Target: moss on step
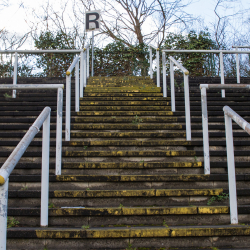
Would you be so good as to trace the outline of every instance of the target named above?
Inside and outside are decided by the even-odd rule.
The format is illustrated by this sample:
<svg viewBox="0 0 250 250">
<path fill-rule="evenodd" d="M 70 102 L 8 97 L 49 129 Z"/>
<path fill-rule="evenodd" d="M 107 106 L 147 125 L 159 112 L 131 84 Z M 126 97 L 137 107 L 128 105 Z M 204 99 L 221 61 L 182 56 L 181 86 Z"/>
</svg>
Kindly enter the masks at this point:
<svg viewBox="0 0 250 250">
<path fill-rule="evenodd" d="M 160 168 L 199 168 L 203 167 L 202 162 L 165 162 L 167 163 L 159 162 L 108 162 L 77 162 L 79 163 L 76 162 L 72 163 L 63 163 L 63 168 L 75 168 L 96 169 L 111 169 L 115 168 L 124 169 L 128 168 L 129 169 L 137 168 L 141 169 Z"/>
<path fill-rule="evenodd" d="M 167 227 L 162 226 L 160 227 L 142 227 L 138 228 L 134 227 L 128 228 L 101 228 L 79 229 L 70 229 L 66 228 L 56 229 L 52 228 L 48 229 L 27 229 L 25 233 L 30 235 L 30 238 L 37 238 L 50 239 L 54 238 L 61 239 L 72 239 L 95 238 L 95 239 L 102 238 L 138 238 L 169 237 L 173 238 L 178 237 L 199 237 L 238 236 L 250 236 L 250 228 L 247 226 L 215 226 L 193 227 Z M 11 230 L 13 235 L 15 228 Z"/>
<path fill-rule="evenodd" d="M 162 150 L 142 151 L 90 151 L 84 150 L 86 151 L 67 151 L 65 152 L 65 156 L 70 157 L 117 157 L 166 157 L 185 156 L 195 156 L 197 152 L 191 150 L 185 151 L 166 151 Z"/>
<path fill-rule="evenodd" d="M 81 197 L 91 197 L 95 198 L 100 197 L 156 197 L 189 196 L 207 196 L 218 195 L 222 193 L 224 189 L 155 189 L 147 190 L 149 189 L 145 189 L 143 190 L 90 190 L 86 191 L 78 190 L 59 190 L 53 191 L 53 197 L 61 198 L 64 197 L 80 198 Z"/>
</svg>

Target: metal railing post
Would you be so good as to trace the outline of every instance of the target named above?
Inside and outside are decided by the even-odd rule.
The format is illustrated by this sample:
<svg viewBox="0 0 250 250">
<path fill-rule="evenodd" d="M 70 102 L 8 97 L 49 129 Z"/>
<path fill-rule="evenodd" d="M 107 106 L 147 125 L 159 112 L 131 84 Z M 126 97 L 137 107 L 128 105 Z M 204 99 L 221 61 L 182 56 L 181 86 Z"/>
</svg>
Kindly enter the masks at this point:
<svg viewBox="0 0 250 250">
<path fill-rule="evenodd" d="M 152 47 L 149 47 L 150 53 L 150 78 L 153 79 L 153 75 L 152 62 Z"/>
<path fill-rule="evenodd" d="M 65 124 L 65 141 L 70 141 L 70 127 L 71 105 L 71 74 L 67 75 L 66 76 L 66 107 Z"/>
<path fill-rule="evenodd" d="M 185 103 L 185 108 L 186 124 L 186 140 L 191 140 L 191 122 L 190 111 L 190 107 L 189 90 L 189 84 L 188 73 L 185 72 L 184 75 L 184 87 Z"/>
<path fill-rule="evenodd" d="M 81 51 L 80 56 L 80 96 L 82 99 L 83 95 L 84 79 L 84 60 L 83 51 Z"/>
<path fill-rule="evenodd" d="M 174 78 L 174 72 L 173 63 L 170 59 L 170 75 L 171 91 L 171 104 L 172 112 L 175 112 L 175 93 Z"/>
<path fill-rule="evenodd" d="M 55 174 L 57 175 L 61 175 L 61 165 L 62 147 L 62 125 L 63 107 L 63 90 L 62 88 L 58 88 L 57 95 L 57 118 L 56 137 L 56 161 Z"/>
<path fill-rule="evenodd" d="M 203 136 L 203 142 L 204 160 L 204 174 L 210 174 L 210 162 L 209 145 L 209 141 L 208 124 L 208 120 L 207 105 L 207 101 L 206 88 L 201 88 L 201 94 L 202 112 L 202 118 Z"/>
<path fill-rule="evenodd" d="M 89 45 L 87 48 L 87 78 L 89 78 Z"/>
<path fill-rule="evenodd" d="M 84 87 L 86 87 L 87 77 L 87 72 L 86 74 L 87 68 L 87 58 L 86 54 L 87 54 L 85 47 L 84 49 L 84 53 L 83 54 L 84 58 L 83 62 L 84 66 L 83 76 L 84 74 Z"/>
<path fill-rule="evenodd" d="M 159 55 L 159 48 L 156 49 L 156 53 L 157 67 L 157 87 L 160 87 L 160 70 Z"/>
<path fill-rule="evenodd" d="M 9 180 L 8 178 L 2 186 L 0 186 L 0 249 L 6 250 L 7 238 L 7 218 L 8 200 L 8 184 Z"/>
<path fill-rule="evenodd" d="M 237 83 L 240 84 L 240 67 L 239 60 L 239 56 L 240 55 L 236 54 L 236 63 L 237 77 Z M 238 47 L 236 47 L 236 50 L 238 50 Z"/>
<path fill-rule="evenodd" d="M 92 68 L 91 75 L 93 78 L 94 74 L 94 31 L 92 31 L 92 66 L 91 64 Z"/>
<path fill-rule="evenodd" d="M 224 75 L 224 67 L 223 58 L 223 54 L 224 53 L 220 52 L 220 66 L 221 80 L 221 84 L 225 84 Z M 225 91 L 223 88 L 221 91 L 222 98 L 225 98 Z"/>
<path fill-rule="evenodd" d="M 225 114 L 225 120 L 226 140 L 227 155 L 228 175 L 229 194 L 230 210 L 230 216 L 231 224 L 238 224 L 238 219 L 237 200 L 236 181 L 235 172 L 234 151 L 233 141 L 232 120 L 229 116 Z"/>
<path fill-rule="evenodd" d="M 40 226 L 48 227 L 48 213 L 49 193 L 49 163 L 50 143 L 50 112 L 43 124 L 43 128 L 42 149 L 42 164 L 41 185 L 41 207 Z"/>
<path fill-rule="evenodd" d="M 163 97 L 167 97 L 167 90 L 166 75 L 166 59 L 165 52 L 162 52 L 162 57 L 163 73 Z"/>
<path fill-rule="evenodd" d="M 13 81 L 13 85 L 16 85 L 17 83 L 17 75 L 18 61 L 18 54 L 19 53 L 15 52 L 15 57 L 14 68 Z M 13 90 L 12 93 L 12 98 L 16 98 L 16 90 Z"/>
<path fill-rule="evenodd" d="M 75 66 L 75 112 L 79 112 L 79 61 L 78 61 Z"/>
</svg>

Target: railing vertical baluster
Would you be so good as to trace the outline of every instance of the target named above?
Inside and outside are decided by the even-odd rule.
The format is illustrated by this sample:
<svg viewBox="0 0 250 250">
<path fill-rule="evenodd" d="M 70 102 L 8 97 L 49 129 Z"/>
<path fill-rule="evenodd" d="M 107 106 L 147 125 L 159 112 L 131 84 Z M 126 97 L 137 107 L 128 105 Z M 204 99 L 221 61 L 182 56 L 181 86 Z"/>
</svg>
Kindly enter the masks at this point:
<svg viewBox="0 0 250 250">
<path fill-rule="evenodd" d="M 17 83 L 17 75 L 18 61 L 18 54 L 19 53 L 15 52 L 15 59 L 14 66 L 13 81 L 13 85 L 16 85 Z M 13 90 L 12 93 L 12 98 L 16 98 L 16 90 Z"/>
<path fill-rule="evenodd" d="M 189 83 L 188 74 L 184 73 L 184 87 L 185 103 L 185 108 L 186 124 L 186 140 L 190 141 L 191 139 L 191 123 L 190 110 L 190 106 L 189 89 Z"/>
<path fill-rule="evenodd" d="M 159 48 L 157 48 L 156 53 L 157 67 L 157 87 L 160 87 L 160 69 L 159 56 L 160 58 L 159 53 Z"/>
<path fill-rule="evenodd" d="M 55 174 L 57 175 L 61 175 L 61 165 L 62 147 L 62 125 L 63 107 L 63 90 L 62 88 L 58 88 L 57 95 L 57 118 L 56 137 L 56 167 Z"/>
<path fill-rule="evenodd" d="M 152 47 L 149 47 L 150 53 L 150 78 L 153 79 L 153 75 L 152 62 Z"/>
<path fill-rule="evenodd" d="M 83 65 L 84 63 L 83 70 L 84 83 L 84 87 L 86 87 L 87 79 L 87 72 L 86 74 L 87 68 L 87 60 L 86 53 L 87 55 L 86 48 L 84 48 L 83 58 L 84 56 Z"/>
<path fill-rule="evenodd" d="M 220 52 L 220 66 L 221 80 L 221 84 L 225 84 L 224 73 L 224 67 L 223 58 L 223 54 L 224 53 Z M 221 92 L 222 98 L 225 98 L 225 89 L 222 89 Z"/>
<path fill-rule="evenodd" d="M 237 83 L 240 84 L 240 67 L 239 60 L 239 56 L 240 55 L 236 54 L 236 63 L 237 77 Z M 236 50 L 238 50 L 238 47 L 236 47 Z"/>
<path fill-rule="evenodd" d="M 42 164 L 41 185 L 41 207 L 40 226 L 48 227 L 48 211 L 49 191 L 49 163 L 50 143 L 50 112 L 43 124 L 43 128 L 42 149 Z"/>
<path fill-rule="evenodd" d="M 67 75 L 66 76 L 66 109 L 65 126 L 65 141 L 70 141 L 70 123 L 71 103 L 71 74 Z"/>
<path fill-rule="evenodd" d="M 79 112 L 79 61 L 78 61 L 75 66 L 75 112 Z"/>
<path fill-rule="evenodd" d="M 210 174 L 210 158 L 209 145 L 209 141 L 208 124 L 208 120 L 207 105 L 207 101 L 206 88 L 201 88 L 201 95 L 202 113 L 202 118 L 203 136 L 203 142 L 204 160 L 204 174 Z"/>
<path fill-rule="evenodd" d="M 0 249 L 6 250 L 7 236 L 7 218 L 8 200 L 8 185 L 9 179 L 7 179 L 5 183 L 1 186 L 0 187 Z"/>
<path fill-rule="evenodd" d="M 172 112 L 175 112 L 175 93 L 174 78 L 174 72 L 173 63 L 170 59 L 170 75 L 171 91 L 171 104 Z"/>
<path fill-rule="evenodd" d="M 233 141 L 232 120 L 229 116 L 225 114 L 225 121 L 226 139 L 227 155 L 228 175 L 229 194 L 230 210 L 230 216 L 231 224 L 238 224 L 238 218 L 237 201 L 236 182 L 235 171 L 234 150 Z"/>
<path fill-rule="evenodd" d="M 163 97 L 167 97 L 167 90 L 166 75 L 166 59 L 165 52 L 162 52 L 162 57 L 163 73 Z"/>
<path fill-rule="evenodd" d="M 87 78 L 89 78 L 89 45 L 87 48 Z"/>
<path fill-rule="evenodd" d="M 83 97 L 83 93 L 84 81 L 84 60 L 83 51 L 81 51 L 80 56 L 80 97 Z"/>
<path fill-rule="evenodd" d="M 91 64 L 92 68 L 91 75 L 93 78 L 94 74 L 94 31 L 92 31 L 92 66 Z"/>
</svg>

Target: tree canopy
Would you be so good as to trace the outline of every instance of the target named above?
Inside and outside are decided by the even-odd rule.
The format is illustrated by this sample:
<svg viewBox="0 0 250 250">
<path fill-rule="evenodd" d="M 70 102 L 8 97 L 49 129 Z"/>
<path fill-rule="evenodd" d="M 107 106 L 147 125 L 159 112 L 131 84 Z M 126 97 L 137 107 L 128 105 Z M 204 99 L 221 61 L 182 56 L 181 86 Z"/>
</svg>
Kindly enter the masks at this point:
<svg viewBox="0 0 250 250">
<path fill-rule="evenodd" d="M 43 69 L 42 76 L 55 77 L 64 76 L 68 68 L 73 60 L 74 54 L 47 53 L 37 56 L 37 67 Z M 41 33 L 37 39 L 35 39 L 35 47 L 39 49 L 75 49 L 74 41 L 73 37 L 60 31 L 56 33 L 49 31 L 41 32 Z"/>
</svg>

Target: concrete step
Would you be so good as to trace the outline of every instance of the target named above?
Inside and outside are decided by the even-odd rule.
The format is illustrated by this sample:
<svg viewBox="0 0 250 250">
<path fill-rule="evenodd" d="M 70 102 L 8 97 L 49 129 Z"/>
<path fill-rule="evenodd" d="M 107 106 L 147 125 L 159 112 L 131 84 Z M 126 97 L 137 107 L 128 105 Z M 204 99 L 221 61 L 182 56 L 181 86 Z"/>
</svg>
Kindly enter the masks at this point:
<svg viewBox="0 0 250 250">
<path fill-rule="evenodd" d="M 69 227 L 57 228 L 52 227 L 47 229 L 43 229 L 39 227 L 21 228 L 15 227 L 8 229 L 9 247 L 16 249 L 25 247 L 24 241 L 15 241 L 15 240 L 24 238 L 30 240 L 29 246 L 32 248 L 41 248 L 45 246 L 51 249 L 68 249 L 84 247 L 88 249 L 97 249 L 104 248 L 123 249 L 127 247 L 145 247 L 149 248 L 176 247 L 187 247 L 192 240 L 192 247 L 212 247 L 225 245 L 232 247 L 247 247 L 249 244 L 249 237 L 250 231 L 248 225 L 240 225 L 236 226 L 228 225 L 222 225 L 220 226 L 183 226 L 167 227 L 169 226 L 147 227 L 138 227 L 90 228 L 86 229 L 82 228 L 73 228 Z M 234 241 L 228 241 L 233 237 Z"/>
<path fill-rule="evenodd" d="M 122 207 L 92 208 L 88 207 L 82 208 L 81 207 L 49 208 L 49 214 L 50 226 L 58 226 L 71 227 L 73 222 L 75 227 L 88 226 L 92 228 L 99 227 L 118 227 L 123 225 L 132 226 L 140 225 L 147 226 L 162 226 L 163 224 L 167 226 L 176 226 L 185 224 L 187 226 L 196 223 L 198 219 L 202 225 L 229 224 L 230 220 L 229 215 L 229 207 L 225 206 L 199 206 L 177 207 Z M 8 208 L 8 215 L 13 217 L 20 223 L 17 225 L 24 227 L 24 226 L 35 227 L 39 226 L 40 220 L 40 208 Z M 249 207 L 242 206 L 243 210 L 239 206 L 239 211 L 240 217 L 247 216 L 246 212 L 249 212 Z M 208 216 L 212 219 L 207 220 Z"/>
<path fill-rule="evenodd" d="M 171 111 L 171 107 L 169 106 L 154 106 L 156 105 L 148 106 L 85 106 L 81 105 L 80 110 L 81 111 L 89 111 L 87 110 L 93 111 L 91 110 L 98 111 L 109 111 L 107 110 L 114 111 L 162 111 L 166 110 L 167 111 Z"/>
</svg>

